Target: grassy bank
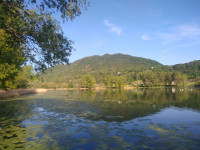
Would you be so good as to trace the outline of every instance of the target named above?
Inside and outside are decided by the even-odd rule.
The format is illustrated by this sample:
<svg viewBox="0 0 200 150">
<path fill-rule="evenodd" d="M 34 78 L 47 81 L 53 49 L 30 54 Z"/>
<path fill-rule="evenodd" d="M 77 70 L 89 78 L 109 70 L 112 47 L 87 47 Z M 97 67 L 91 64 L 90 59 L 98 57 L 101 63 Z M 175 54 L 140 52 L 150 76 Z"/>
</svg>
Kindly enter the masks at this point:
<svg viewBox="0 0 200 150">
<path fill-rule="evenodd" d="M 25 95 L 29 94 L 33 94 L 45 92 L 48 90 L 46 89 L 16 89 L 8 91 L 0 90 L 0 99 L 11 97 Z"/>
</svg>

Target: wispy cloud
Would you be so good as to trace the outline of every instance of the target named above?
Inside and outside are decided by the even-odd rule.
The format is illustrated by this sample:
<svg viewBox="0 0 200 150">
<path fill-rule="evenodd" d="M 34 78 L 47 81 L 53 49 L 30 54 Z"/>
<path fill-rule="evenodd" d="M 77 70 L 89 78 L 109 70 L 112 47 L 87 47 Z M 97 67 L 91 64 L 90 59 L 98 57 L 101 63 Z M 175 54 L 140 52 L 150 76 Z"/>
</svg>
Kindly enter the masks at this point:
<svg viewBox="0 0 200 150">
<path fill-rule="evenodd" d="M 167 53 L 170 49 L 171 48 L 166 48 L 162 50 L 162 53 Z"/>
<path fill-rule="evenodd" d="M 108 27 L 109 27 L 109 31 L 115 33 L 119 36 L 122 34 L 122 29 L 118 26 L 112 23 L 108 20 L 104 20 L 104 25 Z"/>
<path fill-rule="evenodd" d="M 180 25 L 170 28 L 170 30 L 166 33 L 167 32 L 163 33 L 159 33 L 159 37 L 161 38 L 162 42 L 162 44 L 170 44 L 174 42 L 187 40 L 187 41 L 191 40 L 195 41 L 193 40 L 200 40 L 200 27 L 196 24 L 182 24 L 184 25 Z"/>
<path fill-rule="evenodd" d="M 143 39 L 141 40 L 150 40 L 149 36 L 145 34 L 144 35 L 143 34 L 141 38 Z"/>
</svg>

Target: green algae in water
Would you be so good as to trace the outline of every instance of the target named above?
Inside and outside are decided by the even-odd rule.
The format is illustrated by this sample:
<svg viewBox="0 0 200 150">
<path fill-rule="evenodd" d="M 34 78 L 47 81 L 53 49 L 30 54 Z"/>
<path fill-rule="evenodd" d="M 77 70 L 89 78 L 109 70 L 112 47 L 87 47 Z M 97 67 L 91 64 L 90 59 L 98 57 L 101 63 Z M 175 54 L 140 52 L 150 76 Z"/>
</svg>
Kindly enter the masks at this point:
<svg viewBox="0 0 200 150">
<path fill-rule="evenodd" d="M 96 91 L 92 90 L 78 91 L 49 91 L 46 93 L 2 100 L 0 102 L 0 149 L 43 149 L 102 149 L 198 149 L 200 145 L 200 90 L 198 89 L 192 91 L 188 90 L 182 91 L 178 90 L 174 93 L 171 89 L 163 89 L 150 89 L 124 90 L 104 90 Z"/>
</svg>

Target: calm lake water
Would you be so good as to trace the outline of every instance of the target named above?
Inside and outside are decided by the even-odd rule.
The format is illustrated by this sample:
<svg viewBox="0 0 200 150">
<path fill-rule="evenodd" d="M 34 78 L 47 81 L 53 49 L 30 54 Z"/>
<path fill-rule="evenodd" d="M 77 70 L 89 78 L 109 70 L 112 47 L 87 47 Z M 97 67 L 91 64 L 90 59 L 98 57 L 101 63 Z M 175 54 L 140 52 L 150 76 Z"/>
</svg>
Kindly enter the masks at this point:
<svg viewBox="0 0 200 150">
<path fill-rule="evenodd" d="M 162 88 L 156 88 L 154 89 L 116 90 L 104 90 L 96 91 L 90 90 L 80 91 L 49 91 L 45 93 L 0 100 L 0 149 L 38 149 L 36 150 L 45 149 L 59 150 L 66 149 L 119 149 L 200 149 L 200 89 L 188 89 L 184 90 L 180 89 Z"/>
</svg>

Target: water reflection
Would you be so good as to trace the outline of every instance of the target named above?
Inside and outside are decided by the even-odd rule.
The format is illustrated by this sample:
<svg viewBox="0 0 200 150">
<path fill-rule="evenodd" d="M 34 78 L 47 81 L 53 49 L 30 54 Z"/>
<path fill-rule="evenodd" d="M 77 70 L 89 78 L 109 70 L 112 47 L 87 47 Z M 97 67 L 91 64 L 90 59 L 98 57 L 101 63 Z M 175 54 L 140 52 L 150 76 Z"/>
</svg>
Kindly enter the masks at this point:
<svg viewBox="0 0 200 150">
<path fill-rule="evenodd" d="M 79 98 L 83 100 L 88 104 L 92 105 L 97 106 L 100 111 L 99 119 L 102 119 L 108 121 L 121 121 L 130 120 L 139 117 L 143 117 L 158 112 L 162 109 L 171 106 L 175 106 L 181 108 L 190 108 L 199 111 L 200 109 L 199 92 L 195 91 L 191 93 L 189 90 L 173 92 L 175 90 L 169 89 L 164 88 L 160 89 L 140 89 L 130 90 L 110 89 L 103 91 L 96 92 L 94 91 L 79 91 L 83 96 Z M 96 117 L 94 118 L 90 117 L 90 119 L 97 119 Z M 92 92 L 92 97 L 91 95 Z"/>
<path fill-rule="evenodd" d="M 198 149 L 200 145 L 200 90 L 195 90 L 185 89 L 183 90 L 166 88 L 144 89 L 125 90 L 113 89 L 94 91 L 96 90 L 62 91 L 52 91 L 42 94 L 26 96 L 8 99 L 0 101 L 0 149 L 117 149 L 137 149 L 141 148 L 166 149 Z"/>
</svg>

